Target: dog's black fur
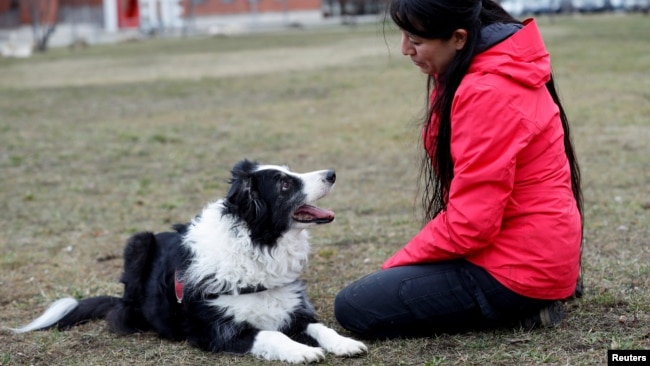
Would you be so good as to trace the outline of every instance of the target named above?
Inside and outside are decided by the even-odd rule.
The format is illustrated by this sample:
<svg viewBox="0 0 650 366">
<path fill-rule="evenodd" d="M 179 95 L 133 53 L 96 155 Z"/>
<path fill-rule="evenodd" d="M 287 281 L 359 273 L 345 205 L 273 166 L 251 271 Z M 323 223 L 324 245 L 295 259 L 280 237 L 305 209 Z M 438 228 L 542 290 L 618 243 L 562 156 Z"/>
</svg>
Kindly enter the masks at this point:
<svg viewBox="0 0 650 366">
<path fill-rule="evenodd" d="M 286 340 L 275 333 L 259 334 L 265 330 L 281 332 L 293 340 L 311 346 L 321 345 L 325 350 L 341 355 L 352 355 L 365 352 L 365 346 L 359 342 L 322 329 L 306 296 L 304 287 L 292 273 L 286 275 L 287 283 L 274 287 L 264 282 L 228 284 L 220 292 L 209 286 L 217 280 L 217 268 L 206 274 L 205 268 L 191 269 L 197 255 L 205 255 L 206 249 L 194 249 L 189 234 L 208 219 L 199 215 L 191 223 L 175 225 L 174 231 L 155 234 L 148 232 L 137 233 L 128 240 L 124 252 L 124 269 L 121 279 L 125 289 L 122 297 L 101 296 L 84 299 L 64 311 L 49 315 L 48 323 L 18 329 L 19 332 L 55 326 L 62 329 L 94 319 L 106 319 L 111 331 L 121 334 L 148 331 L 154 331 L 162 337 L 175 341 L 186 340 L 198 347 L 213 352 L 252 353 L 260 357 L 291 362 L 317 361 L 324 357 L 324 353 L 318 348 L 292 344 L 286 349 L 278 349 Z M 282 167 L 264 166 L 244 159 L 233 167 L 229 192 L 218 207 L 220 215 L 232 221 L 227 233 L 215 230 L 216 236 L 208 240 L 229 240 L 236 246 L 243 231 L 247 234 L 254 251 L 266 252 L 273 261 L 274 249 L 283 243 L 288 232 L 301 230 L 311 225 L 333 221 L 331 212 L 308 205 L 305 187 L 307 174 L 295 174 Z M 229 303 L 216 303 L 223 297 L 230 297 L 236 306 L 256 306 L 254 296 L 272 296 L 279 299 L 277 304 L 292 304 L 280 316 L 286 316 L 288 321 L 278 323 L 278 329 L 260 329 L 256 324 L 265 322 L 258 320 L 275 314 L 264 314 L 264 309 L 256 309 L 255 318 L 242 318 Z M 336 179 L 334 170 L 315 172 L 322 181 L 310 185 L 328 187 L 317 199 L 325 195 Z M 182 295 L 179 300 L 176 289 L 179 283 L 174 279 L 187 271 L 194 271 L 194 280 L 181 281 Z M 284 299 L 285 292 L 299 297 L 297 301 Z M 209 255 L 220 255 L 210 252 L 210 245 L 205 245 Z"/>
</svg>

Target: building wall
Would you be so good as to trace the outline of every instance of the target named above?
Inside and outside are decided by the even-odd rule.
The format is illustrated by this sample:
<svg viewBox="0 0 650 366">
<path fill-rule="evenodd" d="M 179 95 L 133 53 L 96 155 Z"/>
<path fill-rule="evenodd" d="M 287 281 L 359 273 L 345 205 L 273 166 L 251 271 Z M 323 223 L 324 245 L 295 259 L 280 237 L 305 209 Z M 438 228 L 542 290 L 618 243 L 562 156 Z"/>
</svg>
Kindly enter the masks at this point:
<svg viewBox="0 0 650 366">
<path fill-rule="evenodd" d="M 12 3 L 11 5 L 11 0 L 0 0 L 0 14 L 1 14 L 10 10 Z"/>
<path fill-rule="evenodd" d="M 33 3 L 32 0 L 0 0 L 0 27 L 15 26 L 20 23 L 28 25 L 31 21 L 31 11 L 29 5 L 38 4 L 43 22 L 48 23 L 57 21 L 64 22 L 70 17 L 79 12 L 85 14 L 92 11 L 92 18 L 96 19 L 95 13 L 101 12 L 104 0 L 37 0 Z M 252 0 L 204 0 L 200 3 L 190 4 L 191 0 L 178 0 L 184 2 L 186 17 L 193 5 L 193 17 L 209 16 L 230 15 L 257 13 L 278 13 L 288 11 L 308 11 L 312 10 L 321 11 L 322 0 L 257 0 L 256 4 L 251 4 Z M 18 9 L 11 9 L 12 1 L 18 5 Z M 130 0 L 116 0 L 125 2 Z M 84 14 L 84 18 L 89 17 Z"/>
<path fill-rule="evenodd" d="M 34 14 L 37 14 L 40 24 L 52 24 L 58 22 L 59 0 L 20 0 L 19 3 L 20 19 L 21 23 L 28 24 L 32 22 L 32 18 Z"/>
<path fill-rule="evenodd" d="M 103 4 L 103 0 L 59 0 L 60 5 L 63 6 L 100 6 Z"/>
<path fill-rule="evenodd" d="M 194 4 L 194 12 L 196 16 L 205 16 L 250 13 L 254 11 L 261 12 L 303 11 L 308 10 L 321 10 L 321 0 L 257 0 L 256 6 L 252 5 L 250 0 L 204 0 L 203 4 Z M 187 8 L 189 0 L 185 0 Z"/>
</svg>

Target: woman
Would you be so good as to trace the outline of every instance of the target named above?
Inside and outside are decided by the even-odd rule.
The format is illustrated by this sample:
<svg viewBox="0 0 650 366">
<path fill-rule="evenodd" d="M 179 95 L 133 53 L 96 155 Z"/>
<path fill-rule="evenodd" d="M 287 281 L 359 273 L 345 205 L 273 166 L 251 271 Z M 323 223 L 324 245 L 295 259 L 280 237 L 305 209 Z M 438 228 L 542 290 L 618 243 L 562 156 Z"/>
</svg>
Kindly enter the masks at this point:
<svg viewBox="0 0 650 366">
<path fill-rule="evenodd" d="M 556 92 L 551 72 L 550 59 L 534 20 L 518 22 L 492 0 L 392 0 L 388 12 L 402 32 L 401 50 L 428 77 L 427 90 L 430 96 L 422 134 L 424 148 L 422 170 L 424 185 L 423 205 L 427 221 L 419 233 L 383 264 L 381 271 L 369 275 L 344 288 L 335 299 L 335 315 L 342 326 L 366 338 L 411 337 L 489 327 L 512 326 L 556 326 L 562 318 L 561 301 L 578 291 L 582 234 L 582 204 L 579 170 L 570 137 L 568 121 Z"/>
</svg>

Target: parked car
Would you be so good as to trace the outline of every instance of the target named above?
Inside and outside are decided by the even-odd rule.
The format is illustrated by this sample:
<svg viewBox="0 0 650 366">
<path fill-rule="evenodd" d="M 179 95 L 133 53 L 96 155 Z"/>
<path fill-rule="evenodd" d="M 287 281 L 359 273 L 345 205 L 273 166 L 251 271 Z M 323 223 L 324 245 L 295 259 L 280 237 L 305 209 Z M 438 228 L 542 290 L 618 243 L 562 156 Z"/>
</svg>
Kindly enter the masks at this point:
<svg viewBox="0 0 650 366">
<path fill-rule="evenodd" d="M 572 5 L 574 10 L 583 13 L 598 12 L 603 11 L 610 10 L 610 4 L 608 0 L 572 0 Z"/>
<path fill-rule="evenodd" d="M 646 14 L 650 13 L 650 0 L 623 0 L 623 10 L 627 11 L 628 12 L 642 12 Z"/>
<path fill-rule="evenodd" d="M 554 14 L 566 12 L 570 12 L 572 8 L 571 4 L 572 0 L 503 0 L 499 2 L 510 14 L 516 17 L 525 14 L 531 14 L 535 15 L 544 14 Z"/>
<path fill-rule="evenodd" d="M 322 0 L 321 10 L 324 17 L 346 15 L 378 14 L 382 12 L 387 1 L 385 0 Z"/>
<path fill-rule="evenodd" d="M 550 13 L 551 4 L 552 0 L 525 0 L 524 3 L 524 13 L 537 15 L 539 14 Z"/>
<path fill-rule="evenodd" d="M 514 17 L 518 17 L 524 14 L 525 8 L 525 4 L 524 0 L 504 0 L 500 2 L 500 4 L 508 13 Z"/>
</svg>

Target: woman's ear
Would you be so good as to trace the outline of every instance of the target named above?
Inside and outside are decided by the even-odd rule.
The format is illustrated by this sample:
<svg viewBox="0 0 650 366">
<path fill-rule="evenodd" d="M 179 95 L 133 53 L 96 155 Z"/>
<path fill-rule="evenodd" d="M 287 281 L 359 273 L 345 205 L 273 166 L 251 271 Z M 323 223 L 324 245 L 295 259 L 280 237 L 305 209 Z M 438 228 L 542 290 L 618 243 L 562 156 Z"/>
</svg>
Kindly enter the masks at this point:
<svg viewBox="0 0 650 366">
<path fill-rule="evenodd" d="M 467 41 L 468 33 L 465 29 L 458 29 L 453 32 L 453 33 L 451 37 L 451 40 L 457 52 L 463 49 Z"/>
</svg>

